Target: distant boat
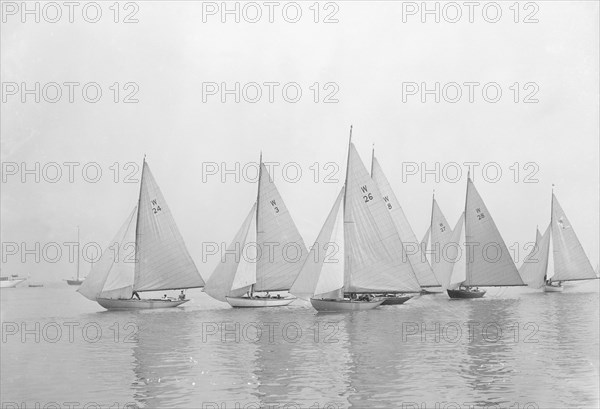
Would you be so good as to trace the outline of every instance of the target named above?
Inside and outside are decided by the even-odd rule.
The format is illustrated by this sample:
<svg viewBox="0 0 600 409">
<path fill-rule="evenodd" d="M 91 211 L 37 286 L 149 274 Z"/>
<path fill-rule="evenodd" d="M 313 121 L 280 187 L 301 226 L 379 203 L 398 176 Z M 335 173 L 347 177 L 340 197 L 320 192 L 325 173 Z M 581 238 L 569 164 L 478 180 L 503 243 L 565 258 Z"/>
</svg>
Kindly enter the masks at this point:
<svg viewBox="0 0 600 409">
<path fill-rule="evenodd" d="M 76 278 L 68 279 L 66 280 L 68 285 L 77 286 L 81 285 L 83 283 L 84 279 L 80 279 L 80 236 L 79 225 L 77 228 L 77 261 L 76 274 Z"/>
<path fill-rule="evenodd" d="M 468 175 L 464 218 L 465 240 L 459 240 L 459 245 L 472 248 L 464 251 L 465 280 L 458 283 L 458 288 L 452 289 L 448 287 L 447 291 L 450 298 L 482 298 L 486 291 L 477 287 L 525 286 L 510 255 L 508 249 L 497 228 L 490 213 Z M 460 276 L 460 272 L 453 272 L 451 281 Z M 460 271 L 462 259 L 453 265 Z"/>
<path fill-rule="evenodd" d="M 440 283 L 422 251 L 411 226 L 390 184 L 374 154 L 373 149 L 371 172 L 371 177 L 381 192 L 386 207 L 390 213 L 399 235 L 402 243 L 404 252 L 410 263 L 413 269 L 418 282 L 426 294 L 432 292 L 425 289 L 440 288 Z M 383 304 L 400 303 L 395 300 L 388 300 Z"/>
<path fill-rule="evenodd" d="M 367 310 L 375 308 L 384 302 L 386 298 L 370 298 L 370 294 L 390 294 L 420 292 L 420 287 L 410 263 L 403 259 L 403 246 L 389 211 L 377 185 L 371 178 L 351 141 L 352 128 L 351 127 L 346 173 L 345 185 L 341 190 L 290 292 L 301 298 L 309 298 L 312 305 L 317 311 L 328 312 L 337 312 Z"/>
<path fill-rule="evenodd" d="M 464 221 L 464 216 L 462 216 L 454 229 L 451 228 L 436 200 L 434 191 L 432 199 L 432 204 L 430 224 L 425 235 L 421 241 L 421 248 L 424 255 L 428 255 L 429 262 L 435 276 L 444 291 L 448 289 L 450 284 L 450 277 L 452 273 L 454 264 L 458 255 L 458 247 L 448 249 L 453 245 L 461 238 L 459 237 L 452 241 L 453 234 L 457 228 L 462 229 L 462 225 Z M 461 236 L 459 231 L 458 236 Z"/>
<path fill-rule="evenodd" d="M 563 292 L 562 282 L 569 281 L 590 280 L 598 278 L 571 224 L 553 192 L 552 191 L 551 212 L 551 222 L 542 236 L 537 230 L 535 247 L 525 259 L 519 271 L 524 282 L 531 287 L 536 289 L 543 288 L 545 292 Z"/>
<path fill-rule="evenodd" d="M 106 309 L 144 309 L 176 307 L 188 301 L 183 297 L 179 299 L 164 298 L 160 299 L 134 299 L 138 292 L 195 288 L 202 287 L 204 283 L 187 249 L 169 208 L 144 158 L 138 202 L 111 243 L 94 266 L 86 279 L 77 291 L 89 299 L 97 302 Z"/>
<path fill-rule="evenodd" d="M 227 254 L 231 255 L 218 265 L 207 282 L 204 291 L 213 298 L 223 302 L 227 302 L 233 307 L 247 308 L 252 307 L 276 307 L 288 305 L 294 301 L 296 297 L 286 296 L 270 296 L 270 292 L 288 291 L 296 278 L 308 252 L 288 210 L 262 160 L 262 153 L 259 163 L 259 176 L 257 192 L 257 199 L 239 230 L 227 249 Z"/>
<path fill-rule="evenodd" d="M 27 285 L 29 286 L 27 287 L 42 287 L 45 285 L 38 283 L 31 283 Z"/>
<path fill-rule="evenodd" d="M 13 288 L 17 286 L 20 283 L 26 280 L 26 278 L 21 278 L 17 276 L 19 275 L 11 275 L 10 277 L 6 276 L 2 277 L 0 277 L 0 288 Z"/>
</svg>

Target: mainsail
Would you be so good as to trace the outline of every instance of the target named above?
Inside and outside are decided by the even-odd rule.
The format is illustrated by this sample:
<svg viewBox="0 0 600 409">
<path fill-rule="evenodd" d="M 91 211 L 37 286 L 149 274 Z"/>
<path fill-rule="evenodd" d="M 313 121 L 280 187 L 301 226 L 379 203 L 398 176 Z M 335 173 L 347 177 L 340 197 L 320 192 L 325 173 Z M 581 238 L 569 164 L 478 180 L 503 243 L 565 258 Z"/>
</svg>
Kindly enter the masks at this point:
<svg viewBox="0 0 600 409">
<path fill-rule="evenodd" d="M 530 253 L 525 258 L 523 263 L 519 269 L 519 272 L 523 281 L 529 286 L 537 289 L 544 286 L 547 273 L 549 261 L 549 250 L 551 238 L 551 226 L 549 226 L 541 237 L 539 231 L 536 232 L 536 241 L 534 246 Z"/>
<path fill-rule="evenodd" d="M 111 245 L 106 249 L 78 291 L 88 298 L 94 300 L 99 298 L 118 299 L 129 299 L 134 291 L 148 291 L 200 287 L 205 284 L 189 254 L 165 200 L 144 159 L 138 204 L 124 223 Z"/>
<path fill-rule="evenodd" d="M 446 225 L 437 224 L 432 230 L 440 230 L 444 226 L 447 228 L 440 232 L 442 235 L 440 241 L 435 243 L 437 249 L 432 258 L 432 262 L 443 289 L 453 289 L 459 286 L 465 279 L 465 266 L 464 237 L 464 231 L 463 227 L 464 221 L 464 212 L 459 219 L 453 231 Z"/>
<path fill-rule="evenodd" d="M 205 284 L 196 267 L 187 249 L 169 208 L 146 162 L 144 160 L 137 219 L 137 261 L 135 270 L 134 291 L 149 291 L 201 287 Z"/>
<path fill-rule="evenodd" d="M 353 144 L 349 143 L 349 147 L 344 206 L 345 274 L 344 288 L 346 292 L 388 292 L 419 291 L 420 287 L 410 263 L 406 257 L 399 235 L 379 189 L 368 173 Z"/>
<path fill-rule="evenodd" d="M 288 290 L 296 278 L 308 252 L 301 236 L 295 225 L 287 208 L 265 166 L 261 160 L 258 192 L 257 231 L 257 240 L 258 246 L 261 251 L 256 272 L 256 283 L 254 287 L 254 291 L 275 291 Z"/>
<path fill-rule="evenodd" d="M 421 287 L 430 287 L 439 286 L 440 284 L 434 273 L 434 272 L 421 251 L 420 245 L 400 204 L 394 192 L 377 159 L 373 155 L 372 162 L 372 170 L 371 175 L 377 186 L 381 192 L 386 207 L 390 212 L 403 246 L 403 249 L 413 269 L 416 276 L 417 280 Z"/>
<path fill-rule="evenodd" d="M 552 218 L 551 222 L 554 263 L 554 272 L 553 281 L 568 281 L 594 279 L 597 277 L 588 258 L 587 257 L 571 224 L 559 203 L 554 194 L 552 194 Z"/>
<path fill-rule="evenodd" d="M 453 231 L 451 228 L 434 197 L 432 200 L 432 212 L 430 228 L 431 236 L 430 250 L 426 252 L 430 257 L 430 262 L 434 273 L 442 285 L 442 275 L 446 272 L 442 273 L 440 270 L 445 260 L 443 260 L 443 252 L 447 243 L 451 241 Z"/>
<path fill-rule="evenodd" d="M 317 295 L 324 298 L 342 298 L 341 290 L 344 284 L 344 231 L 343 208 L 344 188 L 342 188 L 318 236 L 295 281 L 290 290 L 291 293 L 300 298 L 306 299 Z"/>
<path fill-rule="evenodd" d="M 502 238 L 493 220 L 491 215 L 477 191 L 469 176 L 467 184 L 467 192 L 465 214 L 465 221 L 467 256 L 466 275 L 465 286 L 520 286 L 524 284 L 520 277 L 516 267 Z"/>
</svg>

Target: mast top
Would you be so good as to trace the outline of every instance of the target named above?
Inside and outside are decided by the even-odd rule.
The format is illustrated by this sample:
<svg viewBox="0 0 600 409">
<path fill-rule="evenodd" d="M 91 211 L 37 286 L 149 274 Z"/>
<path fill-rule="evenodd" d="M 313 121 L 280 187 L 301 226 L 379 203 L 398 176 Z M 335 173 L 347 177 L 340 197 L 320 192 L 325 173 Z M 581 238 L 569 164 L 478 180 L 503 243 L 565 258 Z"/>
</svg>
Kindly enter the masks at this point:
<svg viewBox="0 0 600 409">
<path fill-rule="evenodd" d="M 351 124 L 350 128 L 349 141 L 349 145 L 352 141 L 352 131 L 353 127 Z"/>
</svg>

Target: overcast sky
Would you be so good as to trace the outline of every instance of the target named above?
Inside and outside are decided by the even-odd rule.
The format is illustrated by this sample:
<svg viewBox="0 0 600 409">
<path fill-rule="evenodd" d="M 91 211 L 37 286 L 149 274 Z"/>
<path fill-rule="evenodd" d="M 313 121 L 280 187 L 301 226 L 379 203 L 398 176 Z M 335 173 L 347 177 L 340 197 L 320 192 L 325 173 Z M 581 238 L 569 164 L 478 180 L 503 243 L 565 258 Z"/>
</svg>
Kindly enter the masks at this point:
<svg viewBox="0 0 600 409">
<path fill-rule="evenodd" d="M 598 2 L 536 2 L 526 10 L 521 2 L 517 24 L 511 2 L 500 2 L 502 15 L 497 23 L 487 22 L 478 7 L 470 24 L 466 6 L 459 22 L 450 23 L 456 12 L 447 7 L 439 22 L 406 13 L 412 10 L 408 3 L 352 1 L 320 4 L 317 24 L 313 2 L 301 3 L 302 16 L 296 24 L 283 19 L 283 1 L 274 11 L 272 24 L 263 4 L 261 21 L 250 23 L 257 9 L 246 8 L 237 24 L 232 16 L 211 15 L 212 4 L 199 2 L 150 2 L 120 9 L 118 24 L 109 3 L 102 3 L 102 17 L 96 24 L 85 21 L 79 8 L 70 24 L 66 7 L 59 22 L 50 23 L 56 12 L 47 8 L 39 23 L 4 9 L 1 40 L 3 96 L 1 125 L 3 174 L 1 206 L 1 233 L 4 246 L 11 242 L 43 245 L 73 241 L 79 224 L 82 242 L 109 243 L 137 201 L 139 184 L 123 182 L 128 161 L 140 164 L 144 153 L 203 277 L 209 277 L 219 257 L 202 260 L 202 242 L 230 242 L 256 198 L 256 184 L 230 175 L 223 184 L 220 175 L 202 175 L 212 161 L 232 169 L 258 160 L 261 149 L 264 161 L 282 163 L 272 175 L 307 245 L 313 243 L 343 182 L 349 126 L 354 125 L 353 141 L 369 168 L 372 143 L 377 156 L 420 240 L 429 225 L 432 189 L 449 222 L 453 225 L 464 208 L 467 162 L 480 162 L 472 177 L 508 246 L 534 241 L 536 224 L 545 229 L 549 221 L 552 184 L 594 267 L 599 257 L 599 82 Z M 3 255 L 2 274 L 30 274 L 37 281 L 61 280 L 75 274 L 63 246 L 63 257 L 55 263 L 29 256 L 23 264 L 20 255 Z M 256 104 L 229 94 L 224 104 L 218 94 L 202 96 L 209 83 L 261 83 L 262 97 Z M 80 82 L 69 104 L 67 87 L 61 84 L 62 98 L 55 103 L 21 94 L 21 83 L 32 89 L 37 81 L 42 89 L 46 83 Z M 402 95 L 407 83 L 425 83 L 431 89 L 436 84 L 460 83 L 463 96 L 453 104 L 456 87 L 446 87 L 447 95 L 436 104 L 433 95 Z M 97 82 L 103 93 L 98 103 L 85 102 L 81 94 L 82 84 Z M 50 163 L 78 162 L 71 184 L 66 165 L 58 183 L 48 182 L 55 174 Z M 103 170 L 100 181 L 92 184 L 82 178 L 82 166 L 94 162 Z M 287 102 L 282 95 L 283 84 L 296 82 L 303 93 L 299 102 Z M 281 169 L 285 163 L 298 163 L 303 176 L 293 183 L 283 179 Z M 482 95 L 483 84 L 496 83 L 503 93 L 498 103 L 487 102 Z M 37 161 L 48 173 L 37 184 L 31 174 L 21 181 L 22 162 L 31 170 Z M 436 183 L 434 174 L 421 181 L 422 163 L 434 170 L 436 161 L 449 175 Z M 482 166 L 488 163 L 490 180 L 499 166 L 503 174 L 495 184 L 482 178 Z M 334 169 L 329 163 L 337 165 L 336 183 L 324 183 L 324 178 Z M 270 104 L 266 82 L 279 82 Z M 461 163 L 462 177 L 453 183 L 455 167 L 449 163 Z M 469 103 L 467 82 L 479 82 Z M 113 83 L 120 83 L 119 103 L 114 103 Z M 139 103 L 122 103 L 133 90 Z M 139 22 L 127 24 L 121 22 L 129 13 Z M 255 87 L 247 87 L 247 99 L 255 98 Z M 291 21 L 296 10 L 289 5 L 286 16 Z M 48 85 L 46 99 L 54 98 L 54 90 Z M 488 21 L 494 18 L 495 10 L 487 9 Z M 114 162 L 121 169 L 116 184 Z M 333 92 L 334 103 L 322 102 Z M 294 88 L 288 88 L 290 98 L 295 97 Z M 327 16 L 338 23 L 323 23 Z M 523 23 L 527 16 L 538 23 Z M 528 174 L 534 183 L 523 183 Z"/>
</svg>

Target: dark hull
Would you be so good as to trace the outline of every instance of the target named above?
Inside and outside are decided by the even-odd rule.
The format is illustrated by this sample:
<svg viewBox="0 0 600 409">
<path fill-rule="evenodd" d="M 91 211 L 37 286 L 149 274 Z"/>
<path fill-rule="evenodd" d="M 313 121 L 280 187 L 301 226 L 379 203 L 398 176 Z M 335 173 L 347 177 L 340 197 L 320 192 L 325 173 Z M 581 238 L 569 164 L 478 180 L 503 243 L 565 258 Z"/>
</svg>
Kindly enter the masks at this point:
<svg viewBox="0 0 600 409">
<path fill-rule="evenodd" d="M 404 303 L 412 298 L 412 296 L 397 296 L 395 297 L 387 297 L 383 303 L 380 305 L 399 305 L 404 304 Z"/>
<path fill-rule="evenodd" d="M 83 280 L 77 280 L 75 279 L 69 280 L 70 279 L 66 280 L 68 285 L 77 286 L 81 285 L 83 282 Z"/>
<path fill-rule="evenodd" d="M 452 290 L 448 289 L 447 292 L 450 298 L 455 299 L 468 299 L 479 298 L 483 297 L 486 292 L 486 291 L 482 290 L 478 291 L 472 291 L 459 289 L 457 290 Z"/>
</svg>

